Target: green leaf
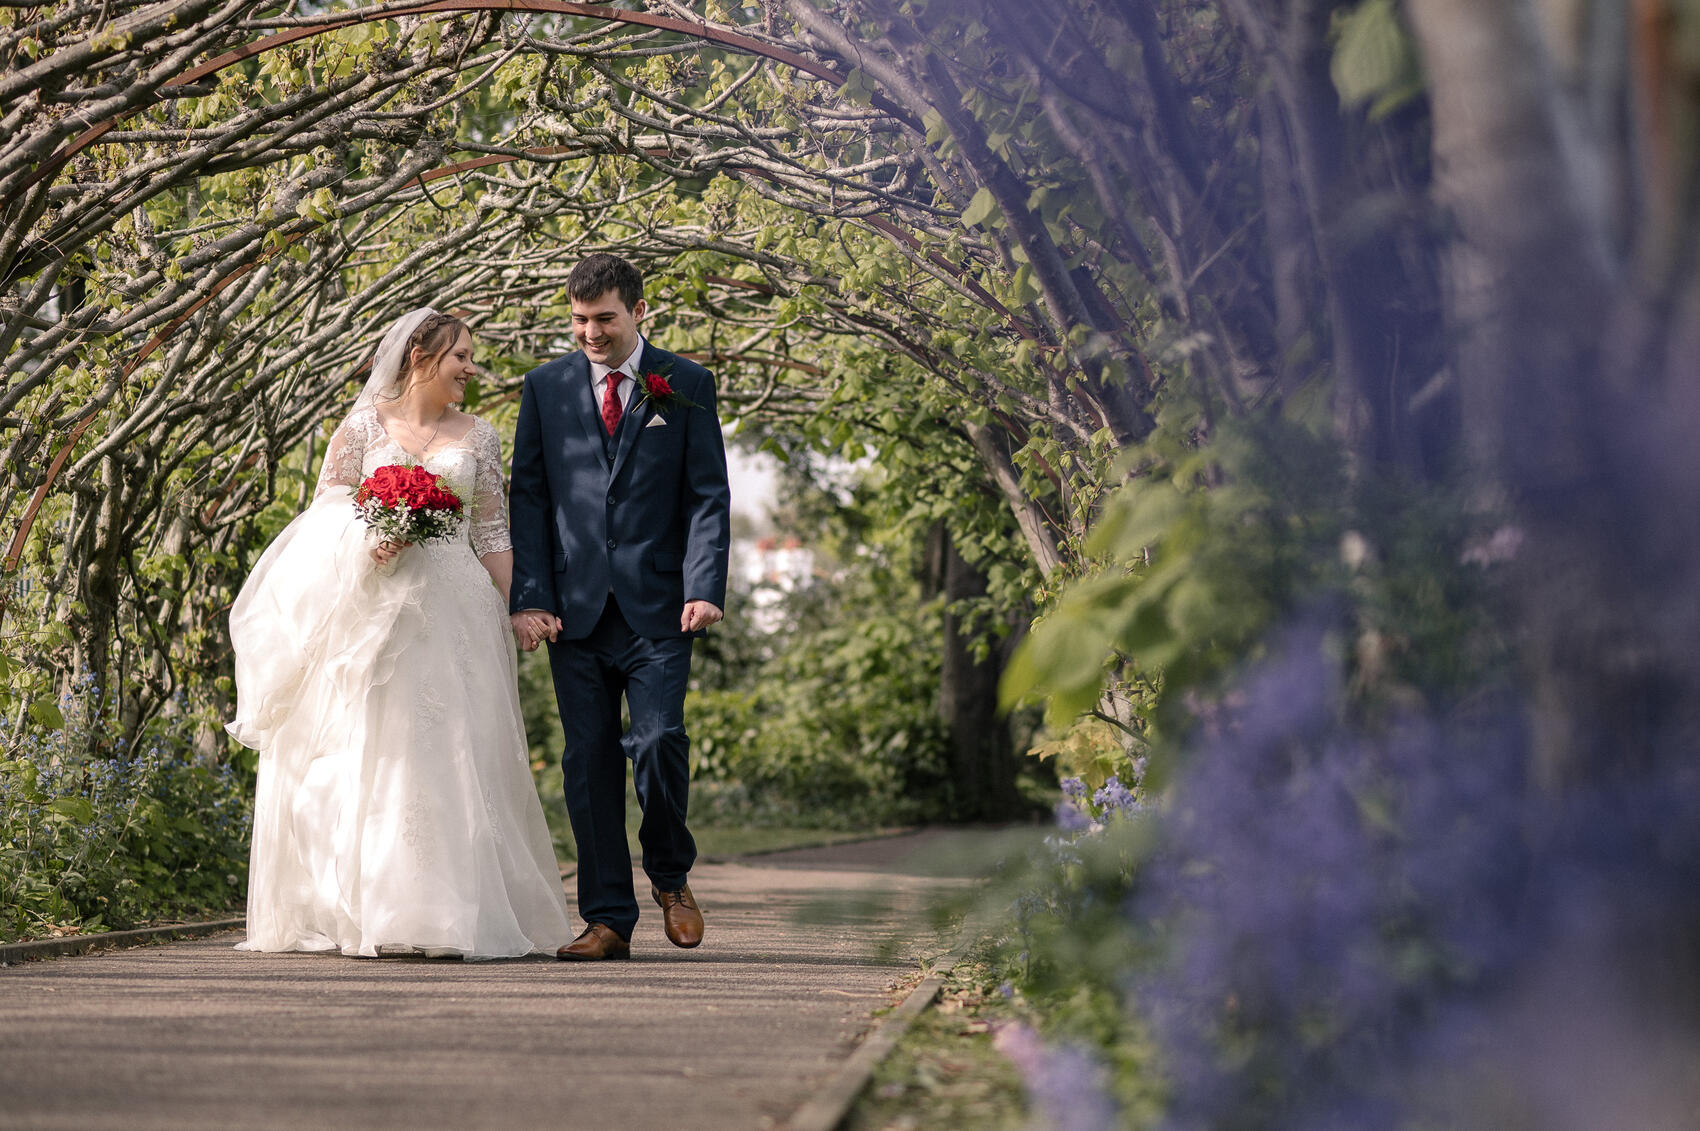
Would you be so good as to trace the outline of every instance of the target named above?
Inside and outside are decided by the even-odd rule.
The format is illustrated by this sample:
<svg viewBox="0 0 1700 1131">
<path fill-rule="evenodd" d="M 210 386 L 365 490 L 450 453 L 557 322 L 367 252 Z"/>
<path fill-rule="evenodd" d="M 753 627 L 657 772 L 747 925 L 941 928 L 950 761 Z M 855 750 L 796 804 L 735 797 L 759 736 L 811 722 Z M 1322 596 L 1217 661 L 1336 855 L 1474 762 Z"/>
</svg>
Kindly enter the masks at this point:
<svg viewBox="0 0 1700 1131">
<path fill-rule="evenodd" d="M 943 119 L 936 110 L 928 109 L 924 115 L 922 121 L 926 131 L 926 139 L 929 144 L 936 146 L 950 137 L 949 130 Z"/>
<path fill-rule="evenodd" d="M 1129 559 L 1162 541 L 1164 536 L 1187 511 L 1185 497 L 1168 485 L 1141 483 L 1122 488 L 1101 522 L 1088 538 L 1088 553 Z"/>
<path fill-rule="evenodd" d="M 1017 270 L 1011 285 L 1011 299 L 1018 305 L 1025 305 L 1034 301 L 1041 297 L 1040 289 L 1032 282 L 1032 270 L 1030 265 L 1025 264 Z"/>
<path fill-rule="evenodd" d="M 38 725 L 51 729 L 62 729 L 64 725 L 64 718 L 52 695 L 44 695 L 37 698 L 29 710 L 29 715 Z"/>
<path fill-rule="evenodd" d="M 995 199 L 988 188 L 982 187 L 976 193 L 962 215 L 961 220 L 964 225 L 969 227 L 980 226 L 998 209 Z"/>
<path fill-rule="evenodd" d="M 1340 18 L 1336 26 L 1336 42 L 1330 72 L 1343 104 L 1351 108 L 1373 101 L 1372 116 L 1379 117 L 1390 112 L 1422 90 L 1421 75 L 1410 40 L 1397 15 L 1394 0 L 1366 0 L 1354 10 Z"/>
<path fill-rule="evenodd" d="M 90 824 L 95 818 L 95 809 L 91 802 L 84 798 L 59 798 L 48 803 L 47 808 L 50 812 L 64 817 L 77 824 Z"/>
<path fill-rule="evenodd" d="M 856 68 L 850 72 L 839 92 L 846 99 L 858 105 L 865 106 L 870 105 L 873 92 L 872 86 L 862 69 Z"/>
<path fill-rule="evenodd" d="M 1000 703 L 1006 711 L 1034 692 L 1048 694 L 1047 715 L 1053 726 L 1067 726 L 1073 718 L 1093 706 L 1101 692 L 1111 642 L 1107 634 L 1108 614 L 1126 604 L 1136 582 L 1125 575 L 1112 574 L 1080 582 L 1057 611 L 1036 625 L 1015 652 L 1000 684 Z"/>
</svg>

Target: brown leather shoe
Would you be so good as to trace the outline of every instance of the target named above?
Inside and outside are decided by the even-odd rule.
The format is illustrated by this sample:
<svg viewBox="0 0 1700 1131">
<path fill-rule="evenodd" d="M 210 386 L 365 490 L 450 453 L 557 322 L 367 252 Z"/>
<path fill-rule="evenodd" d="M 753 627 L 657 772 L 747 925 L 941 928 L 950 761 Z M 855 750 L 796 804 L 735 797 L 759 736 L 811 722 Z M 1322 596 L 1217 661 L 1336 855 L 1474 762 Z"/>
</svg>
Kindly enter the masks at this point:
<svg viewBox="0 0 1700 1131">
<path fill-rule="evenodd" d="M 652 896 L 662 909 L 665 932 L 668 938 L 673 944 L 682 948 L 693 948 L 701 943 L 703 935 L 703 917 L 688 884 L 679 890 L 664 892 L 652 885 Z"/>
<path fill-rule="evenodd" d="M 612 928 L 600 923 L 591 923 L 575 941 L 558 949 L 556 958 L 566 961 L 590 961 L 630 959 L 630 949 L 628 941 L 620 937 Z"/>
</svg>

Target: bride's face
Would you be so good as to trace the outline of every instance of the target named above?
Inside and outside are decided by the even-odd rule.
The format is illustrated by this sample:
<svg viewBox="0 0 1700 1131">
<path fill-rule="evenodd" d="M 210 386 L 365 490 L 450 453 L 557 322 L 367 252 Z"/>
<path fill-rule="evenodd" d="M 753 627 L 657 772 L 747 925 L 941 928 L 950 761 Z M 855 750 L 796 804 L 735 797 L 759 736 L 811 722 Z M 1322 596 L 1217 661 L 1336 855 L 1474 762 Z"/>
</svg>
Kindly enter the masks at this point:
<svg viewBox="0 0 1700 1131">
<path fill-rule="evenodd" d="M 415 374 L 413 385 L 410 391 L 432 403 L 457 404 L 463 401 L 467 382 L 480 372 L 473 360 L 473 340 L 469 331 L 462 327 L 457 339 L 445 354 L 433 364 L 425 358 L 425 370 Z"/>
</svg>

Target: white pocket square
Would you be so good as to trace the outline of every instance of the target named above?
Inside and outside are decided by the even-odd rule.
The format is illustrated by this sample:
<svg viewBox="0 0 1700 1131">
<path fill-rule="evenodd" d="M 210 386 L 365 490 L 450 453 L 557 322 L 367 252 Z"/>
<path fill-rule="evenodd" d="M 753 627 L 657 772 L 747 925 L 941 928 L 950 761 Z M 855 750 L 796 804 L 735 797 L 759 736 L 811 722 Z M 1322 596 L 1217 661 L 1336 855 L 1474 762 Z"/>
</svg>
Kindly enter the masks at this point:
<svg viewBox="0 0 1700 1131">
<path fill-rule="evenodd" d="M 650 428 L 659 426 L 663 426 L 667 424 L 666 419 L 660 415 L 656 415 L 651 418 L 645 426 L 646 428 Z"/>
</svg>

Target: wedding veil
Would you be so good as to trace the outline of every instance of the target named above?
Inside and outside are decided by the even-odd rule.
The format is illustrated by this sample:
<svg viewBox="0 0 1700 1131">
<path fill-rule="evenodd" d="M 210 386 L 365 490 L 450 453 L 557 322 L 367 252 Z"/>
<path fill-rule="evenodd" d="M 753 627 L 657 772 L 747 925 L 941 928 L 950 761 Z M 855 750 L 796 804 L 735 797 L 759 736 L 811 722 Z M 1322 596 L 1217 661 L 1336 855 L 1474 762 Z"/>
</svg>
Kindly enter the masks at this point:
<svg viewBox="0 0 1700 1131">
<path fill-rule="evenodd" d="M 368 379 L 354 405 L 354 412 L 367 407 L 381 400 L 393 400 L 400 395 L 399 381 L 404 372 L 407 360 L 407 344 L 416 328 L 427 318 L 437 312 L 427 306 L 418 308 L 403 315 L 394 322 L 384 336 L 373 358 Z"/>
</svg>

